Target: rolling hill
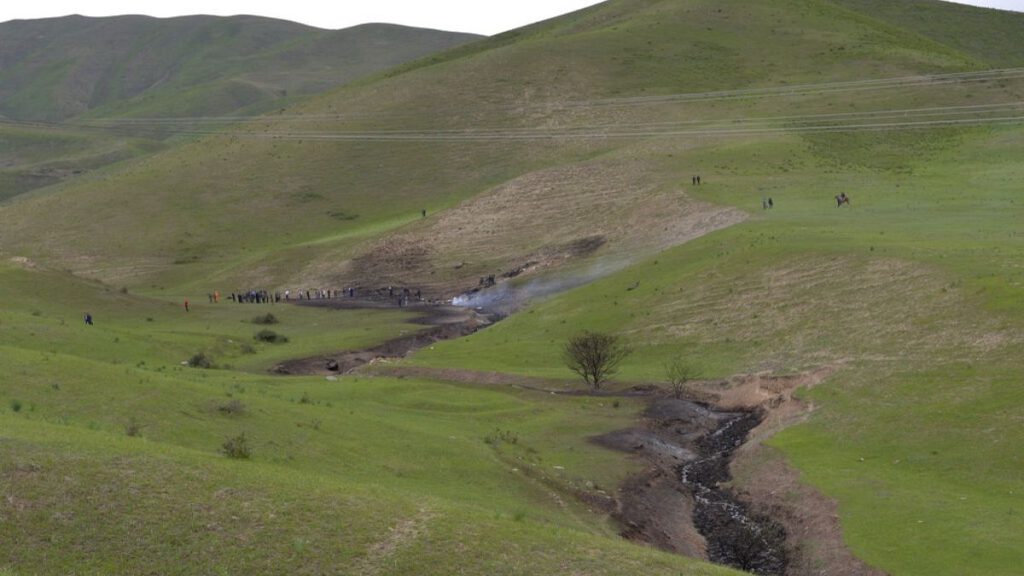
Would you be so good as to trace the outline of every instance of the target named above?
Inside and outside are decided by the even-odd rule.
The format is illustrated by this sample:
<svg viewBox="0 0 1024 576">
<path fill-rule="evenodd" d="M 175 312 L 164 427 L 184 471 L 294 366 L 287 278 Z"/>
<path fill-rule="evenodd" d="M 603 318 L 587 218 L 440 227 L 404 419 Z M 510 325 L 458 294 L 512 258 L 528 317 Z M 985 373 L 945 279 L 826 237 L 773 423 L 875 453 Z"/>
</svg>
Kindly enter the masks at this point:
<svg viewBox="0 0 1024 576">
<path fill-rule="evenodd" d="M 45 20 L 11 21 L 0 24 L 0 41 L 4 42 L 0 65 L 0 115 L 15 120 L 60 121 L 83 116 L 208 116 L 231 115 L 243 110 L 265 110 L 288 101 L 288 97 L 308 95 L 349 82 L 357 78 L 479 38 L 473 35 L 373 23 L 342 30 L 324 30 L 290 22 L 250 16 L 221 17 L 197 16 L 162 19 L 140 16 L 95 18 L 70 16 Z"/>
<path fill-rule="evenodd" d="M 188 117 L 196 126 L 223 125 L 231 120 L 220 117 L 266 111 L 301 98 L 478 38 L 472 35 L 381 24 L 364 25 L 342 30 L 323 30 L 289 22 L 243 16 L 225 18 L 204 16 L 164 19 L 136 16 L 97 18 L 70 16 L 57 19 L 0 22 L 0 147 L 33 150 L 31 157 L 0 156 L 0 200 L 37 188 L 48 186 L 106 165 L 162 149 L 164 140 L 175 134 L 152 125 L 140 126 L 124 120 L 129 117 Z"/>
<path fill-rule="evenodd" d="M 695 1 L 680 4 L 613 2 L 477 44 L 296 105 L 207 137 L 186 124 L 176 126 L 195 141 L 142 162 L 75 183 L 71 189 L 42 193 L 3 211 L 5 244 L 50 259 L 94 277 L 136 286 L 165 286 L 218 271 L 218 281 L 236 285 L 359 282 L 422 282 L 434 271 L 431 286 L 449 292 L 482 275 L 512 270 L 530 262 L 560 262 L 583 237 L 602 237 L 605 252 L 649 253 L 688 236 L 685 229 L 731 222 L 736 218 L 679 196 L 678 186 L 696 167 L 686 160 L 695 138 L 645 133 L 646 126 L 684 128 L 695 119 L 723 124 L 736 117 L 785 118 L 798 107 L 804 115 L 962 105 L 966 102 L 995 102 L 1014 93 L 1017 84 L 973 82 L 895 85 L 887 90 L 856 92 L 837 103 L 829 83 L 991 69 L 984 57 L 829 2 L 749 4 L 712 7 Z M 675 94 L 712 94 L 731 89 L 775 89 L 796 84 L 823 85 L 797 97 L 671 99 Z M 34 238 L 33 230 L 55 202 L 82 216 L 55 234 Z M 523 211 L 503 208 L 501 220 L 474 232 L 478 213 L 522 198 Z M 421 212 L 457 207 L 441 219 L 419 219 Z M 405 226 L 393 240 L 373 240 L 381 231 Z M 586 196 L 590 187 L 614 190 L 614 196 Z M 656 219 L 642 228 L 631 224 L 641 218 Z M 711 138 L 722 130 L 698 126 Z M 642 229 L 648 238 L 624 238 Z M 88 254 L 75 253 L 75 246 L 88 246 Z M 525 223 L 537 233 L 522 234 Z"/>
<path fill-rule="evenodd" d="M 666 365 L 685 363 L 687 394 L 721 410 L 755 410 L 764 417 L 732 462 L 730 488 L 785 526 L 790 574 L 1012 574 L 1019 570 L 1024 461 L 1019 457 L 1024 291 L 1020 147 L 1024 134 L 1024 15 L 923 0 L 894 4 L 869 0 L 613 0 L 584 10 L 422 58 L 317 94 L 227 124 L 142 114 L 147 97 L 94 108 L 119 114 L 50 125 L 62 156 L 102 151 L 112 128 L 159 132 L 168 138 L 158 151 L 21 194 L 0 207 L 0 349 L 2 480 L 0 574 L 139 571 L 154 557 L 181 573 L 275 570 L 364 574 L 731 573 L 720 568 L 622 540 L 646 522 L 620 522 L 632 488 L 653 478 L 644 442 L 609 451 L 594 439 L 655 425 L 648 402 L 666 390 Z M 349 375 L 283 376 L 266 373 L 277 362 L 369 347 L 419 329 L 411 311 L 207 302 L 212 290 L 408 287 L 445 299 L 474 288 L 492 274 L 499 284 L 475 294 L 496 301 L 526 295 L 513 315 L 471 335 L 425 346 L 404 359 L 379 359 Z M 574 390 L 561 345 L 583 329 L 618 334 L 633 350 L 607 391 Z M 709 544 L 693 530 L 696 500 L 674 484 L 664 507 L 695 557 L 708 558 Z M 13 164 L 50 153 L 26 133 L 0 151 Z M 272 310 L 289 342 L 277 345 L 257 339 L 254 315 Z M 198 102 L 170 89 L 150 101 L 164 111 Z M 244 434 L 253 449 L 250 459 L 225 459 L 226 444 Z M 186 366 L 199 351 L 215 360 L 213 370 Z M 99 539 L 80 538 L 85 525 L 99 527 Z M 78 318 L 87 310 L 98 322 L 87 329 Z M 198 92 L 226 84 L 212 75 Z"/>
</svg>

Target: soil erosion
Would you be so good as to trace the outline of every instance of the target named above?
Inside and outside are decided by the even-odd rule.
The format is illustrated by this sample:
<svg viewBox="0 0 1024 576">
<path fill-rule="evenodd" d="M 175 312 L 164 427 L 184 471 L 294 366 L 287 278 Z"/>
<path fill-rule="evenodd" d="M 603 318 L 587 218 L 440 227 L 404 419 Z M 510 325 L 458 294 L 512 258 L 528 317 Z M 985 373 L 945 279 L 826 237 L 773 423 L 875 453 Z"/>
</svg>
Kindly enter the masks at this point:
<svg viewBox="0 0 1024 576">
<path fill-rule="evenodd" d="M 662 396 L 653 398 L 644 414 L 645 425 L 604 435 L 594 439 L 598 444 L 643 456 L 654 465 L 640 477 L 633 479 L 620 494 L 620 505 L 615 517 L 624 525 L 623 536 L 687 555 L 707 558 L 712 561 L 766 576 L 785 575 L 787 563 L 785 528 L 766 516 L 754 513 L 727 488 L 721 485 L 730 479 L 729 466 L 733 452 L 745 442 L 748 434 L 762 420 L 757 412 L 726 412 L 689 400 Z"/>
</svg>

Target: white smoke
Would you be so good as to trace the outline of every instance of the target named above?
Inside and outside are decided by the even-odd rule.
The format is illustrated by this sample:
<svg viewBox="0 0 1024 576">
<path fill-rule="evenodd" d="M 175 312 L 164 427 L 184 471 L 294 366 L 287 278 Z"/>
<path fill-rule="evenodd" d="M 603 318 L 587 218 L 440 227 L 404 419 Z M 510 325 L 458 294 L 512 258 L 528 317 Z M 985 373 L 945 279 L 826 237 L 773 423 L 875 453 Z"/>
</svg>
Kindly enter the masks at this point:
<svg viewBox="0 0 1024 576">
<path fill-rule="evenodd" d="M 583 270 L 564 272 L 517 283 L 503 282 L 495 286 L 477 291 L 456 296 L 451 302 L 455 306 L 476 308 L 501 314 L 508 314 L 523 306 L 530 301 L 560 293 L 589 283 L 623 269 L 632 262 L 627 259 L 606 260 L 591 264 Z"/>
</svg>

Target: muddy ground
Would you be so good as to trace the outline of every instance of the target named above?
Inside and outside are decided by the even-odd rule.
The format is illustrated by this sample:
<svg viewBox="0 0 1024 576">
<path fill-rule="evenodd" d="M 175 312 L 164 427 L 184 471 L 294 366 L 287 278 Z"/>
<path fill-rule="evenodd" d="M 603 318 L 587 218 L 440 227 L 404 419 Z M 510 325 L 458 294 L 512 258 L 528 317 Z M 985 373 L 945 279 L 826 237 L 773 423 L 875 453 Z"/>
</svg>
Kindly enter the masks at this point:
<svg viewBox="0 0 1024 576">
<path fill-rule="evenodd" d="M 465 336 L 489 325 L 496 320 L 493 316 L 468 308 L 445 305 L 416 303 L 402 308 L 422 315 L 411 322 L 422 325 L 424 329 L 387 341 L 382 344 L 362 350 L 346 351 L 286 361 L 273 367 L 270 372 L 282 375 L 317 375 L 328 376 L 348 373 L 359 367 L 383 358 L 400 358 L 418 349 L 438 341 Z M 305 301 L 297 305 L 335 309 L 396 309 L 392 303 L 375 300 L 353 299 L 326 299 Z"/>
</svg>

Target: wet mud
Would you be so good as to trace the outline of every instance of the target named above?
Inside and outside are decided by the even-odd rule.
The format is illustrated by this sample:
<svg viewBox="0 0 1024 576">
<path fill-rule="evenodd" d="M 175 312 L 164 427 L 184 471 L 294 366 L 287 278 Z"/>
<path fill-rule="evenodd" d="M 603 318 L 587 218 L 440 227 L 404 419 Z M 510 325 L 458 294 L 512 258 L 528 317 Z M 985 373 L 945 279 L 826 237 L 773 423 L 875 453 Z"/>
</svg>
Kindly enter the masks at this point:
<svg viewBox="0 0 1024 576">
<path fill-rule="evenodd" d="M 383 358 L 400 358 L 434 342 L 466 336 L 492 324 L 498 318 L 487 313 L 462 307 L 433 304 L 415 304 L 401 308 L 422 314 L 411 323 L 424 325 L 425 328 L 366 349 L 345 351 L 286 361 L 271 368 L 272 373 L 282 375 L 319 375 L 328 376 L 348 373 L 364 365 Z M 399 309 L 391 303 L 368 300 L 313 300 L 299 305 L 332 309 Z"/>
<path fill-rule="evenodd" d="M 750 431 L 760 423 L 760 417 L 755 412 L 730 416 L 712 432 L 699 438 L 697 445 L 700 457 L 678 467 L 679 480 L 690 490 L 694 500 L 694 524 L 707 541 L 707 558 L 713 562 L 727 565 L 764 576 L 785 575 L 787 565 L 786 548 L 786 532 L 781 524 L 764 515 L 756 514 L 729 489 L 721 485 L 731 479 L 729 468 L 732 455 L 745 441 Z"/>
<path fill-rule="evenodd" d="M 628 539 L 647 543 L 665 550 L 698 557 L 765 576 L 785 575 L 787 565 L 785 529 L 769 517 L 755 513 L 726 486 L 730 479 L 729 466 L 733 453 L 746 441 L 748 433 L 762 421 L 759 413 L 747 411 L 721 411 L 704 404 L 682 399 L 659 397 L 653 399 L 645 412 L 643 425 L 593 438 L 601 445 L 642 456 L 651 464 L 650 468 L 621 487 L 619 494 L 619 507 L 614 515 L 623 527 L 622 535 Z"/>
</svg>

